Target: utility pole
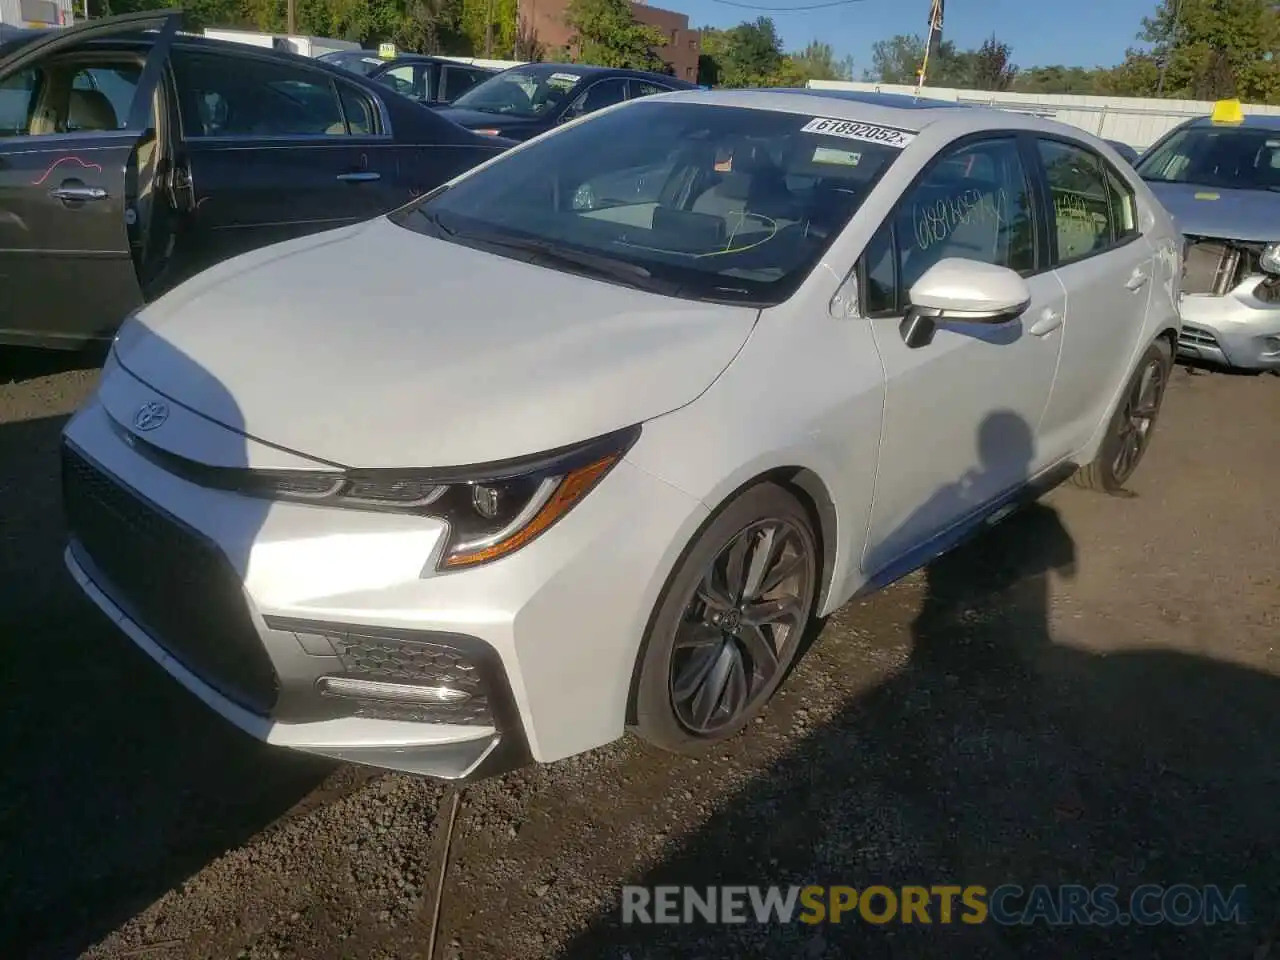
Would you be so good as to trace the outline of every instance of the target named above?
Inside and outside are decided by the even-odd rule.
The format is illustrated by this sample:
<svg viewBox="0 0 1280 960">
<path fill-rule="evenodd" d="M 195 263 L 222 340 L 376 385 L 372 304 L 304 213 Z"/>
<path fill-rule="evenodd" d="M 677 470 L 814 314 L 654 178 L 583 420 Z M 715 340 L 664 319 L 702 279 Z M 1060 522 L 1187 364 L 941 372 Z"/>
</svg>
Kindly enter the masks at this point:
<svg viewBox="0 0 1280 960">
<path fill-rule="evenodd" d="M 929 18 L 929 31 L 927 37 L 923 60 L 918 73 L 915 93 L 918 97 L 925 84 L 928 65 L 931 55 L 936 53 L 940 47 L 944 12 L 944 0 L 931 0 L 931 6 Z"/>
<path fill-rule="evenodd" d="M 493 0 L 487 0 L 486 9 L 485 58 L 492 58 L 493 30 Z"/>
<path fill-rule="evenodd" d="M 1173 21 L 1171 26 L 1169 39 L 1165 48 L 1160 57 L 1158 66 L 1159 70 L 1156 97 L 1161 98 L 1163 94 L 1167 69 L 1172 50 L 1176 46 L 1182 0 L 1173 0 Z"/>
<path fill-rule="evenodd" d="M 291 35 L 296 34 L 296 0 L 286 0 L 287 26 L 287 32 Z"/>
</svg>

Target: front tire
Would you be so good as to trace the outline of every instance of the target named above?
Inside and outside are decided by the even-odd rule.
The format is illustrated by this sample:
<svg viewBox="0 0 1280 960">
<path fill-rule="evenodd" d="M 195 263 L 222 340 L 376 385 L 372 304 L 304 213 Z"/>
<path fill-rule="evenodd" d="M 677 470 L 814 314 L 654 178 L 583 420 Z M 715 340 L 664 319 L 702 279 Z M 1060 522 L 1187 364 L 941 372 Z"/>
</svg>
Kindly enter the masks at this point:
<svg viewBox="0 0 1280 960">
<path fill-rule="evenodd" d="M 1079 470 L 1071 480 L 1078 486 L 1111 494 L 1120 494 L 1148 449 L 1173 366 L 1173 352 L 1169 342 L 1162 338 L 1157 340 L 1148 348 L 1126 388 L 1125 393 L 1110 423 L 1096 459 Z"/>
<path fill-rule="evenodd" d="M 813 615 L 819 571 L 817 540 L 809 515 L 794 496 L 777 485 L 766 483 L 748 489 L 718 514 L 693 543 L 672 575 L 654 613 L 640 653 L 634 689 L 634 732 L 653 745 L 672 752 L 694 754 L 730 738 L 757 716 L 788 672 Z"/>
</svg>

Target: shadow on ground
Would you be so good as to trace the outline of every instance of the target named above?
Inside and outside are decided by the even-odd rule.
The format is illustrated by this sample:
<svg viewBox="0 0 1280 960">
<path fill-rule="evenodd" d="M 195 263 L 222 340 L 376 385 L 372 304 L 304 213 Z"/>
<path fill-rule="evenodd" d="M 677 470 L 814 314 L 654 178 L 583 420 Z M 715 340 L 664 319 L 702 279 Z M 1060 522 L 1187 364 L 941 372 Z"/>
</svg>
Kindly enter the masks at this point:
<svg viewBox="0 0 1280 960">
<path fill-rule="evenodd" d="M 58 444 L 65 417 L 51 417 L 0 426 L 0 681 L 0 750 L 7 772 L 0 780 L 0 957 L 61 960 L 76 956 L 226 850 L 242 845 L 314 790 L 336 765 L 259 744 L 211 713 L 136 649 L 74 586 L 61 561 L 65 538 L 60 501 Z"/>
<path fill-rule="evenodd" d="M 95 344 L 75 351 L 41 350 L 0 346 L 0 384 L 19 382 L 76 370 L 88 370 L 101 366 L 107 351 L 107 346 Z"/>
<path fill-rule="evenodd" d="M 560 953 L 565 957 L 933 957 L 941 954 L 986 957 L 1251 957 L 1273 921 L 1280 874 L 1280 809 L 1276 802 L 1280 762 L 1280 682 L 1270 676 L 1207 659 L 1156 650 L 1100 656 L 1071 647 L 1071 636 L 1049 636 L 1050 573 L 1074 574 L 1075 546 L 1053 508 L 1038 504 L 926 568 L 926 597 L 913 626 L 914 648 L 907 668 L 855 700 L 724 805 L 677 852 L 628 882 L 651 885 L 806 884 L 888 885 L 1115 884 L 1125 893 L 1141 883 L 1248 885 L 1253 923 L 1244 925 L 1020 927 L 950 925 L 921 924 L 875 926 L 857 919 L 832 926 L 623 926 L 618 909 L 600 917 Z"/>
</svg>

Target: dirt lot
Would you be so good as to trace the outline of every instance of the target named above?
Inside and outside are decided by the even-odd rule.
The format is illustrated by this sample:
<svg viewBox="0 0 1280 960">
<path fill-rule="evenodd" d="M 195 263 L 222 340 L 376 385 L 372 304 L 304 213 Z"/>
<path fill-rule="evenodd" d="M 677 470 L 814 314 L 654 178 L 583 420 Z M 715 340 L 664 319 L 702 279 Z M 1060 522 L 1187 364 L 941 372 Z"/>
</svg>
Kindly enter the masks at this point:
<svg viewBox="0 0 1280 960">
<path fill-rule="evenodd" d="M 462 790 L 436 958 L 1007 957 L 1274 957 L 1280 892 L 1280 497 L 1280 380 L 1177 372 L 1153 448 L 1125 500 L 1064 489 L 922 574 L 833 616 L 768 716 L 717 756 L 698 761 L 661 756 L 629 740 L 591 754 Z M 344 767 L 262 747 L 233 730 L 170 682 L 76 594 L 62 568 L 55 444 L 64 419 L 93 386 L 95 371 L 69 360 L 0 353 L 0 683 L 5 713 L 0 738 L 8 772 L 0 784 L 0 958 L 426 958 L 439 856 L 455 792 L 432 783 Z M 966 926 L 620 927 L 619 883 L 983 884 L 1188 882 L 1249 885 L 1255 921 L 1248 925 L 1073 928 Z"/>
</svg>

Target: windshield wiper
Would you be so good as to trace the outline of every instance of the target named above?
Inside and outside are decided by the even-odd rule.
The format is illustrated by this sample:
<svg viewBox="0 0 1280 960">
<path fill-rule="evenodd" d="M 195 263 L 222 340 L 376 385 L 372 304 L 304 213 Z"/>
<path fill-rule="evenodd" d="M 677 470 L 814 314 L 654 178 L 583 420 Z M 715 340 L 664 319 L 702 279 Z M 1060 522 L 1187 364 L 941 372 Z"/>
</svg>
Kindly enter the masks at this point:
<svg viewBox="0 0 1280 960">
<path fill-rule="evenodd" d="M 637 264 L 603 255 L 585 252 L 563 247 L 547 241 L 485 235 L 474 235 L 469 238 L 479 243 L 510 250 L 535 254 L 533 260 L 540 261 L 545 265 L 556 265 L 584 269 L 590 273 L 644 289 L 663 292 L 673 295 L 679 289 L 676 285 L 656 280 L 648 269 Z"/>
</svg>

